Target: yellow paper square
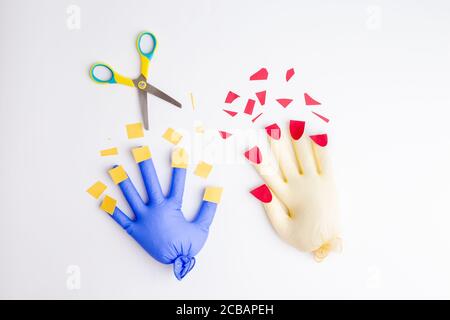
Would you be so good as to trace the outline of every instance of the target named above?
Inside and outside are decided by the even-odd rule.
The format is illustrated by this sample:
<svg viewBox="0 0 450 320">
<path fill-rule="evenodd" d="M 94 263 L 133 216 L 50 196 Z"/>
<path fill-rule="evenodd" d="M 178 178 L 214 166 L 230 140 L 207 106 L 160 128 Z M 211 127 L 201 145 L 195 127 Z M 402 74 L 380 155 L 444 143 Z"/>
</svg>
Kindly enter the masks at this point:
<svg viewBox="0 0 450 320">
<path fill-rule="evenodd" d="M 122 166 L 118 166 L 114 168 L 108 171 L 108 172 L 112 179 L 115 184 L 118 184 L 128 178 L 127 174 L 125 171 Z"/>
<path fill-rule="evenodd" d="M 207 178 L 209 175 L 213 167 L 213 166 L 203 161 L 200 161 L 197 166 L 194 172 L 194 174 L 198 176 L 203 178 Z"/>
<path fill-rule="evenodd" d="M 105 190 L 106 190 L 107 186 L 100 181 L 98 181 L 96 182 L 86 190 L 90 195 L 96 199 L 98 199 Z"/>
<path fill-rule="evenodd" d="M 103 200 L 101 205 L 100 208 L 111 215 L 113 214 L 117 203 L 117 201 L 113 198 L 107 195 L 106 195 Z"/>
<path fill-rule="evenodd" d="M 187 168 L 188 162 L 188 156 L 186 151 L 182 148 L 175 148 L 172 154 L 172 167 L 177 168 Z"/>
<path fill-rule="evenodd" d="M 220 202 L 223 189 L 224 188 L 218 187 L 206 187 L 204 195 L 203 200 L 211 202 L 218 203 Z"/>
<path fill-rule="evenodd" d="M 150 150 L 148 146 L 144 146 L 140 147 L 132 149 L 132 153 L 134 158 L 137 164 L 138 163 L 147 160 L 151 158 L 151 154 Z"/>
<path fill-rule="evenodd" d="M 163 135 L 163 138 L 175 145 L 178 144 L 182 137 L 183 136 L 172 128 L 168 128 Z"/>
<path fill-rule="evenodd" d="M 138 122 L 140 123 L 135 123 L 126 125 L 127 135 L 129 139 L 140 138 L 144 136 L 144 133 L 142 123 Z"/>
<path fill-rule="evenodd" d="M 118 149 L 115 147 L 107 149 L 105 149 L 100 151 L 100 155 L 102 156 L 106 156 L 117 155 L 118 153 Z"/>
</svg>

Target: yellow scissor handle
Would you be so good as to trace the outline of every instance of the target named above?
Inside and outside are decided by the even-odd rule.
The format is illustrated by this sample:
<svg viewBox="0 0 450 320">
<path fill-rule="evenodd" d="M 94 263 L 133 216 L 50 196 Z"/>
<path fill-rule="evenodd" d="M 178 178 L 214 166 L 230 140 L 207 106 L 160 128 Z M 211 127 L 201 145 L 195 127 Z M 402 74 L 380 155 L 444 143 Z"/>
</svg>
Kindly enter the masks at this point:
<svg viewBox="0 0 450 320">
<path fill-rule="evenodd" d="M 151 32 L 144 31 L 139 34 L 137 38 L 136 45 L 138 52 L 140 56 L 141 66 L 141 73 L 147 80 L 148 76 L 148 70 L 150 62 L 157 47 L 157 41 L 155 36 Z"/>
<path fill-rule="evenodd" d="M 134 83 L 133 83 L 132 79 L 123 76 L 116 72 L 108 65 L 104 63 L 96 63 L 91 66 L 89 73 L 92 80 L 97 83 L 102 84 L 112 84 L 117 83 L 129 86 L 134 87 Z"/>
</svg>

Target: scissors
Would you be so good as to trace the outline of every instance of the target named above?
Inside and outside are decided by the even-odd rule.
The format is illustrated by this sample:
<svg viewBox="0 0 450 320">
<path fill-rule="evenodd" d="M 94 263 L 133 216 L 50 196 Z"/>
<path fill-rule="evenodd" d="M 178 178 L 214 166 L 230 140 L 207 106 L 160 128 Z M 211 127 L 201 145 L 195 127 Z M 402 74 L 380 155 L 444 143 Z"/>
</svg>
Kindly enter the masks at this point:
<svg viewBox="0 0 450 320">
<path fill-rule="evenodd" d="M 123 76 L 116 72 L 108 65 L 104 63 L 96 63 L 91 66 L 90 71 L 90 76 L 93 81 L 100 84 L 114 84 L 116 83 L 137 88 L 139 96 L 139 100 L 145 129 L 148 131 L 149 127 L 147 94 L 153 95 L 168 102 L 176 107 L 181 108 L 183 105 L 162 91 L 147 82 L 149 65 L 157 46 L 157 42 L 156 38 L 152 33 L 144 31 L 138 35 L 136 43 L 137 50 L 140 56 L 141 69 L 141 73 L 138 78 L 134 79 Z"/>
</svg>

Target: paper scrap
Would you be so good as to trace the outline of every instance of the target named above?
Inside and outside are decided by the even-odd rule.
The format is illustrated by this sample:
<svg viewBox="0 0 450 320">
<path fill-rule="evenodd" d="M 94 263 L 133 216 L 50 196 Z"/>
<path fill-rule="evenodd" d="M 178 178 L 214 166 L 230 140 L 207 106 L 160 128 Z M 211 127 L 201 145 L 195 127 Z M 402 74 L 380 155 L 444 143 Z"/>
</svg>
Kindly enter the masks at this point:
<svg viewBox="0 0 450 320">
<path fill-rule="evenodd" d="M 268 78 L 268 72 L 266 68 L 261 68 L 261 69 L 257 71 L 257 72 L 250 76 L 250 80 L 267 80 Z"/>
<path fill-rule="evenodd" d="M 177 168 L 187 168 L 188 164 L 188 157 L 187 153 L 184 148 L 175 148 L 172 153 L 172 167 Z"/>
<path fill-rule="evenodd" d="M 123 168 L 122 166 L 118 166 L 114 168 L 109 170 L 108 172 L 110 176 L 115 184 L 119 184 L 120 183 L 128 178 L 127 174 Z"/>
<path fill-rule="evenodd" d="M 165 132 L 162 137 L 166 140 L 175 145 L 179 143 L 179 142 L 182 138 L 182 135 L 176 131 L 172 128 L 168 128 Z"/>
<path fill-rule="evenodd" d="M 322 147 L 325 147 L 327 145 L 328 141 L 327 134 L 319 134 L 317 135 L 311 135 L 310 138 L 318 145 Z"/>
<path fill-rule="evenodd" d="M 206 187 L 203 198 L 204 201 L 214 202 L 215 203 L 219 203 L 221 199 L 222 191 L 223 193 L 223 188 L 219 187 Z"/>
<path fill-rule="evenodd" d="M 190 92 L 190 97 L 192 108 L 194 111 L 195 109 L 196 104 L 195 103 L 195 99 L 192 92 Z"/>
<path fill-rule="evenodd" d="M 225 102 L 226 103 L 232 103 L 233 101 L 239 97 L 239 95 L 231 91 L 229 91 L 226 97 Z"/>
<path fill-rule="evenodd" d="M 107 188 L 107 186 L 103 183 L 101 181 L 97 181 L 86 190 L 90 195 L 96 199 L 98 199 L 101 195 Z"/>
<path fill-rule="evenodd" d="M 256 116 L 256 117 L 252 119 L 253 124 L 263 113 L 261 111 L 261 113 Z"/>
<path fill-rule="evenodd" d="M 219 133 L 222 138 L 222 139 L 226 140 L 225 139 L 229 138 L 232 134 L 228 132 L 224 131 L 219 131 Z"/>
<path fill-rule="evenodd" d="M 105 149 L 100 151 L 100 155 L 103 156 L 108 156 L 117 155 L 118 153 L 118 149 L 115 147 L 107 149 Z"/>
<path fill-rule="evenodd" d="M 294 100 L 290 99 L 282 98 L 283 99 L 278 99 L 276 100 L 279 104 L 285 108 Z"/>
<path fill-rule="evenodd" d="M 292 77 L 295 73 L 294 68 L 290 68 L 292 69 L 287 70 L 286 75 L 286 82 L 288 82 Z"/>
<path fill-rule="evenodd" d="M 237 112 L 230 110 L 223 109 L 223 111 L 230 115 L 232 117 L 236 116 L 237 114 Z"/>
<path fill-rule="evenodd" d="M 308 105 L 320 105 L 321 103 L 317 101 L 310 96 L 306 93 L 304 93 L 305 104 Z"/>
<path fill-rule="evenodd" d="M 247 159 L 255 164 L 260 164 L 262 160 L 262 155 L 259 148 L 256 146 L 254 146 L 254 147 L 244 152 L 244 155 Z"/>
<path fill-rule="evenodd" d="M 195 132 L 198 133 L 199 133 L 203 134 L 205 131 L 205 129 L 202 122 L 196 122 L 195 126 L 194 127 Z"/>
<path fill-rule="evenodd" d="M 151 152 L 148 146 L 144 146 L 140 147 L 134 148 L 132 150 L 132 153 L 136 163 L 138 163 L 142 162 L 151 158 Z"/>
<path fill-rule="evenodd" d="M 329 119 L 323 116 L 322 115 L 315 112 L 311 111 L 312 113 L 327 123 L 330 121 Z"/>
<path fill-rule="evenodd" d="M 126 125 L 126 128 L 128 139 L 140 138 L 144 137 L 144 133 L 142 123 L 138 122 L 140 123 L 135 123 Z"/>
<path fill-rule="evenodd" d="M 117 202 L 115 199 L 107 195 L 106 195 L 103 200 L 101 204 L 100 208 L 111 215 L 113 215 Z"/>
<path fill-rule="evenodd" d="M 270 190 L 267 186 L 266 184 L 263 184 L 249 192 L 259 200 L 264 203 L 270 203 L 272 200 L 272 194 Z"/>
<path fill-rule="evenodd" d="M 209 175 L 213 167 L 213 166 L 203 161 L 200 161 L 196 167 L 194 174 L 198 176 L 203 178 L 207 178 Z"/>
<path fill-rule="evenodd" d="M 252 99 L 248 99 L 246 106 L 244 110 L 244 113 L 251 115 L 253 112 L 253 111 L 255 104 L 256 101 Z"/>
<path fill-rule="evenodd" d="M 258 92 L 257 91 L 256 96 L 258 100 L 262 106 L 265 104 L 266 98 L 266 91 L 264 90 L 265 91 Z"/>
<path fill-rule="evenodd" d="M 279 126 L 275 123 L 265 127 L 266 132 L 272 139 L 279 140 L 281 137 L 281 130 Z"/>
</svg>

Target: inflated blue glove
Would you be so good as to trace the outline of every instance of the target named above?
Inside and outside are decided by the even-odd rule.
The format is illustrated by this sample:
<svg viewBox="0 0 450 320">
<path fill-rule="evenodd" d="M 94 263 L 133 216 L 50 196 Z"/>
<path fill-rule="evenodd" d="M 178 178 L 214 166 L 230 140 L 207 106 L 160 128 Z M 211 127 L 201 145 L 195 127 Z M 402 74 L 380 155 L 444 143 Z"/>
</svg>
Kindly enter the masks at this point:
<svg viewBox="0 0 450 320">
<path fill-rule="evenodd" d="M 187 221 L 181 210 L 186 175 L 187 157 L 184 149 L 175 149 L 172 155 L 172 165 L 173 169 L 171 186 L 168 195 L 164 197 L 151 157 L 150 150 L 146 146 L 133 149 L 133 155 L 139 166 L 148 197 L 148 203 L 144 202 L 125 171 L 121 166 L 116 166 L 108 172 L 114 182 L 118 184 L 134 214 L 135 218 L 131 219 L 116 206 L 116 201 L 109 196 L 105 196 L 101 208 L 110 214 L 114 220 L 118 223 L 156 260 L 165 264 L 173 264 L 173 270 L 177 279 L 181 280 L 193 267 L 195 263 L 195 256 L 205 244 L 214 215 L 221 196 L 222 189 L 217 187 L 206 187 L 202 203 L 196 218 L 192 221 Z"/>
</svg>

